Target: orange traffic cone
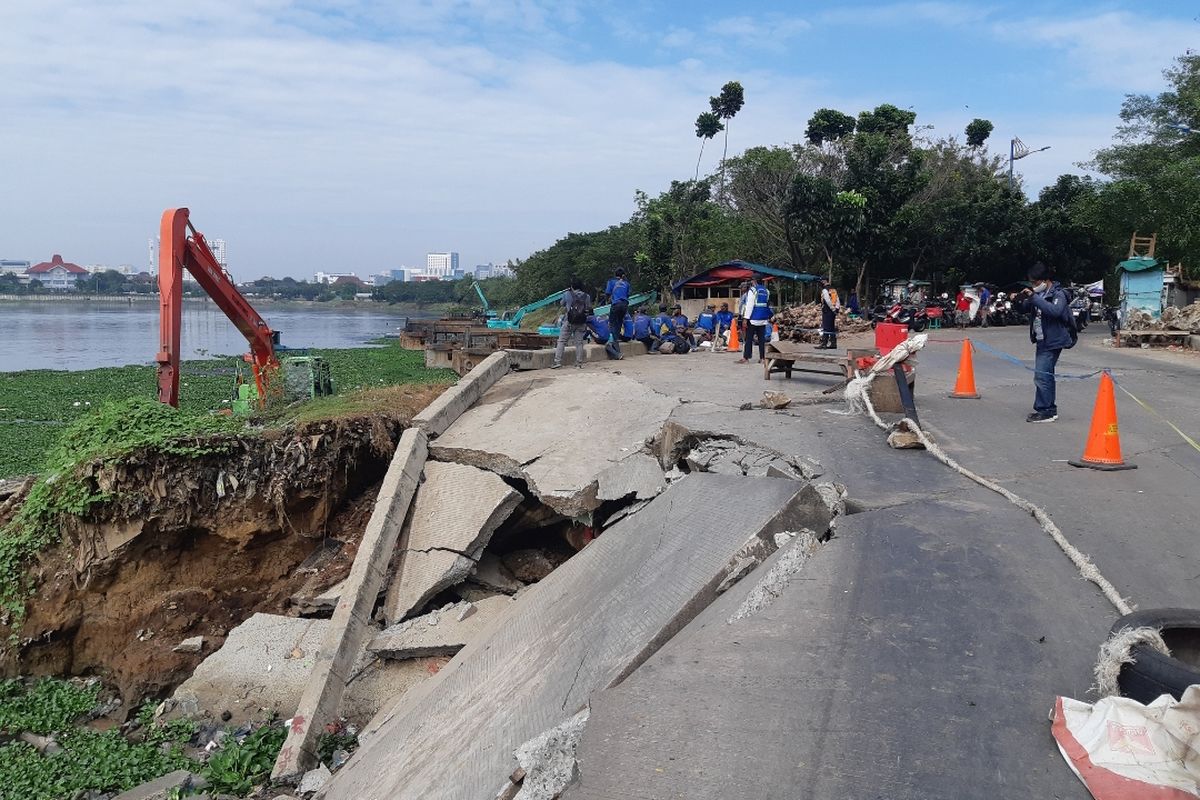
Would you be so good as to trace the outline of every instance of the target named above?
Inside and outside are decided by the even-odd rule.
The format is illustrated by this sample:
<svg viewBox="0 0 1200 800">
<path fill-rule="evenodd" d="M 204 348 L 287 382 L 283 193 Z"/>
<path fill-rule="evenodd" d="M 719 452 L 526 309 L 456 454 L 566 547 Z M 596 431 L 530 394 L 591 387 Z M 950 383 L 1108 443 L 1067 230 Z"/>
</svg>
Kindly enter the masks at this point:
<svg viewBox="0 0 1200 800">
<path fill-rule="evenodd" d="M 733 351 L 739 350 L 741 346 L 738 333 L 739 321 L 735 319 L 731 325 L 728 346 L 728 350 Z"/>
<path fill-rule="evenodd" d="M 1135 469 L 1136 465 L 1126 463 L 1122 460 L 1113 383 L 1109 374 L 1105 371 L 1101 376 L 1090 429 L 1082 459 L 1068 461 L 1072 466 L 1109 471 Z"/>
<path fill-rule="evenodd" d="M 980 394 L 976 391 L 973 368 L 972 351 L 970 340 L 966 338 L 963 342 L 956 384 L 953 393 L 948 397 L 960 399 L 980 399 Z"/>
</svg>

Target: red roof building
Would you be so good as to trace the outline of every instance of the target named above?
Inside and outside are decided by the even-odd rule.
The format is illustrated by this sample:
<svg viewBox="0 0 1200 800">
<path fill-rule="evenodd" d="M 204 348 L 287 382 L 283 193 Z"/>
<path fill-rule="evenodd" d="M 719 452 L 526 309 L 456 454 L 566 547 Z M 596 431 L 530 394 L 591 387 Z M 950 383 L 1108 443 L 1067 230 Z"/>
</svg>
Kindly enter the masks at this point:
<svg viewBox="0 0 1200 800">
<path fill-rule="evenodd" d="M 89 274 L 87 270 L 76 264 L 64 261 L 61 255 L 54 254 L 50 262 L 41 262 L 29 268 L 25 273 L 29 278 L 39 280 L 45 288 L 55 289 L 73 289 L 78 279 Z"/>
</svg>

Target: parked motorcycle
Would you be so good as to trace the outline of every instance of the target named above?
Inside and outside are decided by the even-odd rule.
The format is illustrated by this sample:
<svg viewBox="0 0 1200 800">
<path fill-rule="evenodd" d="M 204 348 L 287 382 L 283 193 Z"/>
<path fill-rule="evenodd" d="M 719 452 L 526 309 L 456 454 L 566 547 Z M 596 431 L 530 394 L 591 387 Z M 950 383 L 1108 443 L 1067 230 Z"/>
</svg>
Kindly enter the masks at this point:
<svg viewBox="0 0 1200 800">
<path fill-rule="evenodd" d="M 921 332 L 926 330 L 930 324 L 925 306 L 917 307 L 897 303 L 889 307 L 877 306 L 871 313 L 871 325 L 873 330 L 881 322 L 904 325 L 914 332 Z"/>
</svg>

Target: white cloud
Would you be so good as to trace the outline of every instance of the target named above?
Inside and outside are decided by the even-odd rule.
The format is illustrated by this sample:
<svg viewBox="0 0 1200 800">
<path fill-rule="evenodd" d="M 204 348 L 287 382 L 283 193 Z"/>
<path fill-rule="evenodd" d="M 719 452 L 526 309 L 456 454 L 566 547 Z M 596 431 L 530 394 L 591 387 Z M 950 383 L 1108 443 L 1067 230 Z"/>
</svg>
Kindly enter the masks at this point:
<svg viewBox="0 0 1200 800">
<path fill-rule="evenodd" d="M 1110 11 L 1092 15 L 1067 18 L 1036 17 L 995 23 L 994 31 L 1009 42 L 1028 46 L 1045 45 L 1065 52 L 1076 70 L 1075 75 L 1068 75 L 1064 84 L 1086 84 L 1130 92 L 1155 92 L 1163 89 L 1162 70 L 1196 43 L 1200 28 L 1194 21 L 1185 22 L 1120 11 Z"/>
<path fill-rule="evenodd" d="M 38 258 L 49 252 L 77 252 L 76 260 L 138 262 L 163 207 L 188 204 L 201 231 L 228 239 L 235 275 L 304 274 L 329 266 L 371 270 L 403 262 L 421 263 L 425 251 L 457 247 L 466 262 L 522 257 L 571 230 L 591 230 L 622 220 L 632 211 L 633 189 L 661 190 L 671 179 L 691 174 L 698 148 L 691 122 L 728 76 L 726 69 L 692 61 L 658 67 L 632 67 L 601 60 L 578 62 L 530 49 L 486 45 L 489 32 L 457 31 L 464 3 L 419 4 L 420 37 L 387 33 L 388 21 L 379 17 L 380 36 L 364 36 L 361 20 L 385 11 L 347 2 L 339 18 L 316 18 L 284 0 L 192 0 L 190 4 L 41 2 L 4 5 L 0 27 L 15 34 L 0 54 L 0 103 L 11 120 L 0 132 L 8 190 L 0 198 L 4 255 Z M 811 85 L 762 72 L 737 75 L 747 85 L 747 106 L 732 125 L 731 151 L 747 144 L 798 138 Z M 503 31 L 538 29 L 549 12 L 533 4 L 510 2 L 497 25 Z"/>
<path fill-rule="evenodd" d="M 969 25 L 983 21 L 994 11 L 989 4 L 968 4 L 944 2 L 903 2 L 869 6 L 845 7 L 828 11 L 820 15 L 819 22 L 837 25 L 864 25 L 885 26 L 909 24 L 932 23 L 945 26 Z"/>
</svg>

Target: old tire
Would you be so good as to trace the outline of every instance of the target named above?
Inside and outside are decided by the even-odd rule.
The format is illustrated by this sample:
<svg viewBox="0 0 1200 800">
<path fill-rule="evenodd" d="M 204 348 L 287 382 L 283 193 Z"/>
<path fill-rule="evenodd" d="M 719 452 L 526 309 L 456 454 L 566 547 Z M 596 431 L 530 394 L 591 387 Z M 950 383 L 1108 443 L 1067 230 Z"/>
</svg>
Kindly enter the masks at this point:
<svg viewBox="0 0 1200 800">
<path fill-rule="evenodd" d="M 912 322 L 911 326 L 912 330 L 919 333 L 925 331 L 928 327 L 929 323 L 927 319 L 917 319 Z"/>
<path fill-rule="evenodd" d="M 1113 625 L 1111 632 L 1115 633 L 1125 628 L 1151 627 L 1161 629 L 1163 638 L 1173 655 L 1167 656 L 1145 645 L 1137 645 L 1130 651 L 1136 663 L 1124 665 L 1118 677 L 1118 684 L 1122 695 L 1147 704 L 1164 694 L 1171 694 L 1177 701 L 1188 686 L 1200 683 L 1200 610 L 1176 608 L 1142 610 L 1125 616 Z"/>
</svg>

